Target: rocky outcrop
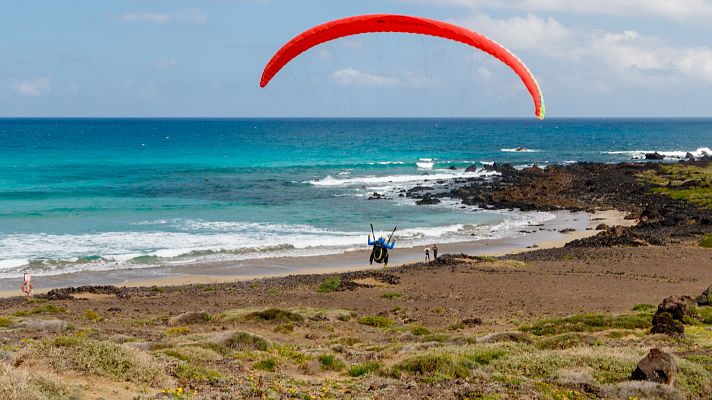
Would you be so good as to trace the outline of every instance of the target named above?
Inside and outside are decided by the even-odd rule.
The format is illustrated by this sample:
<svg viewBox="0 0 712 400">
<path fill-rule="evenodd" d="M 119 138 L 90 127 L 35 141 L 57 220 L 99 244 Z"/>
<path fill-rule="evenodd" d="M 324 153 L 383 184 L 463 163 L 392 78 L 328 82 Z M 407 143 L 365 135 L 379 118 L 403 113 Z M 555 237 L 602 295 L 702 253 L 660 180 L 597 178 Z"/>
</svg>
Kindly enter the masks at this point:
<svg viewBox="0 0 712 400">
<path fill-rule="evenodd" d="M 438 204 L 442 201 L 436 197 L 435 197 L 429 193 L 426 193 L 420 200 L 416 201 L 417 206 L 418 205 L 433 205 Z"/>
<path fill-rule="evenodd" d="M 692 300 L 689 296 L 669 296 L 659 305 L 653 318 L 652 324 L 651 333 L 660 333 L 672 336 L 678 336 L 684 333 L 684 327 L 683 323 L 686 318 L 693 318 L 690 307 Z"/>
<path fill-rule="evenodd" d="M 631 380 L 642 380 L 673 385 L 677 376 L 677 365 L 672 355 L 668 354 L 657 348 L 652 348 L 647 356 L 640 361 L 631 376 Z"/>
</svg>

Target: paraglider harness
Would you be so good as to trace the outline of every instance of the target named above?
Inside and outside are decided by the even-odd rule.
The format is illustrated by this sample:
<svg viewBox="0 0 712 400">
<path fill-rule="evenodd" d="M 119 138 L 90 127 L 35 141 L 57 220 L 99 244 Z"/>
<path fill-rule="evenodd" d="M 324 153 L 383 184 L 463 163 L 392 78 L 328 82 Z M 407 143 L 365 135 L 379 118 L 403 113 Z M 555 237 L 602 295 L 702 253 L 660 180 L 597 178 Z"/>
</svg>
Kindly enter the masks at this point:
<svg viewBox="0 0 712 400">
<path fill-rule="evenodd" d="M 373 245 L 372 251 L 370 257 L 370 264 L 374 263 L 372 262 L 382 263 L 387 266 L 389 257 L 388 250 L 394 248 L 395 242 L 391 243 L 392 239 L 397 227 L 394 228 L 392 232 L 387 241 L 382 238 L 376 239 L 372 223 L 371 228 L 373 236 L 374 241 L 372 243 L 369 238 L 369 245 Z"/>
</svg>

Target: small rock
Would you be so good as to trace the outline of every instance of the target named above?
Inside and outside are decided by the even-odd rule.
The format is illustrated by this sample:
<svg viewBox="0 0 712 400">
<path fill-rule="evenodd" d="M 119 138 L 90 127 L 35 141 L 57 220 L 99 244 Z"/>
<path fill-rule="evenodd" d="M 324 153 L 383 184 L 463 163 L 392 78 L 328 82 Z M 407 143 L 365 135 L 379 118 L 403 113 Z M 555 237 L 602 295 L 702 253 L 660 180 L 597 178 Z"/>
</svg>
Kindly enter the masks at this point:
<svg viewBox="0 0 712 400">
<path fill-rule="evenodd" d="M 451 170 L 457 170 L 457 167 L 453 166 L 450 166 L 446 169 Z"/>
<path fill-rule="evenodd" d="M 495 333 L 480 337 L 475 340 L 479 343 L 490 343 L 505 342 L 526 343 L 530 343 L 532 342 L 531 338 L 527 334 L 520 332 L 501 332 L 499 333 Z"/>
<path fill-rule="evenodd" d="M 480 325 L 482 325 L 483 321 L 482 319 L 478 317 L 473 317 L 475 318 L 470 318 L 464 319 L 460 322 L 463 324 L 470 327 Z"/>
<path fill-rule="evenodd" d="M 595 230 L 600 231 L 606 231 L 610 229 L 610 226 L 604 223 L 600 223 L 602 224 L 597 225 L 595 229 Z"/>
<path fill-rule="evenodd" d="M 712 305 L 711 298 L 712 300 L 712 285 L 706 289 L 701 295 L 696 298 L 696 301 L 697 305 L 702 306 L 707 306 Z"/>
<path fill-rule="evenodd" d="M 648 160 L 664 160 L 665 158 L 665 156 L 657 152 L 653 152 L 655 153 L 649 153 L 645 154 L 645 159 Z"/>
<path fill-rule="evenodd" d="M 631 380 L 643 380 L 673 385 L 675 381 L 677 373 L 677 366 L 673 357 L 669 354 L 657 348 L 652 348 L 647 356 L 640 361 L 631 376 Z"/>
<path fill-rule="evenodd" d="M 123 309 L 119 307 L 110 307 L 110 308 L 106 310 L 109 312 L 119 312 L 123 311 Z"/>
<path fill-rule="evenodd" d="M 557 232 L 564 234 L 576 232 L 576 229 L 571 228 L 567 228 L 565 229 L 560 230 Z"/>
<path fill-rule="evenodd" d="M 210 320 L 210 315 L 205 312 L 187 312 L 178 315 L 169 319 L 168 324 L 172 326 L 179 325 L 184 325 L 205 323 Z"/>
</svg>

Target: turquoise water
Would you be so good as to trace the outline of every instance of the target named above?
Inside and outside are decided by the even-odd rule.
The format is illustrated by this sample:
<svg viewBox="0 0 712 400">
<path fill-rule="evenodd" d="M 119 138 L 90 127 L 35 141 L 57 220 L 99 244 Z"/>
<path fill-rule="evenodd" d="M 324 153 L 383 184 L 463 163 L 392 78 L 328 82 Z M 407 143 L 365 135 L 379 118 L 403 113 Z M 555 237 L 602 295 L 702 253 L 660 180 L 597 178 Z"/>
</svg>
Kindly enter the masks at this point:
<svg viewBox="0 0 712 400">
<path fill-rule="evenodd" d="M 484 172 L 465 174 L 464 168 L 474 163 L 509 162 L 518 165 L 564 163 L 587 161 L 616 162 L 638 157 L 648 151 L 663 151 L 673 159 L 689 151 L 701 156 L 712 144 L 712 119 L 595 120 L 555 119 L 541 122 L 534 119 L 469 120 L 461 119 L 246 120 L 242 119 L 0 119 L 0 277 L 14 277 L 25 269 L 42 276 L 81 270 L 111 269 L 287 255 L 327 254 L 363 247 L 370 222 L 385 231 L 398 224 L 400 245 L 412 246 L 427 243 L 517 235 L 517 227 L 552 217 L 547 213 L 489 212 L 449 202 L 430 207 L 415 206 L 411 200 L 398 197 L 400 189 L 454 179 L 481 176 Z M 372 192 L 385 193 L 391 200 L 367 201 Z"/>
</svg>

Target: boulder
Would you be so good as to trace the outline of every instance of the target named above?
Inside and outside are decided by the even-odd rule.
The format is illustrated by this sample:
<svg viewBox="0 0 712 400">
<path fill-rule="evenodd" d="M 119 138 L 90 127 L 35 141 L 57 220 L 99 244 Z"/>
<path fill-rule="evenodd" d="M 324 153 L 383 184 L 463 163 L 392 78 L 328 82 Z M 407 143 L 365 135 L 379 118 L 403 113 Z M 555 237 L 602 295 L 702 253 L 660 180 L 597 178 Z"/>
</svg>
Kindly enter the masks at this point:
<svg viewBox="0 0 712 400">
<path fill-rule="evenodd" d="M 465 172 L 472 173 L 477 172 L 478 169 L 477 164 L 473 164 L 471 165 L 465 169 Z"/>
<path fill-rule="evenodd" d="M 696 300 L 697 305 L 702 306 L 712 306 L 712 284 L 711 286 L 706 289 L 706 290 L 702 292 L 702 294 L 697 297 Z"/>
<path fill-rule="evenodd" d="M 678 336 L 684 334 L 684 326 L 681 322 L 674 319 L 670 313 L 665 312 L 661 313 L 656 313 L 653 318 L 651 333 L 655 334 L 659 333 L 664 334 L 671 336 Z"/>
<path fill-rule="evenodd" d="M 457 167 L 453 166 L 450 166 L 446 169 L 451 170 L 457 170 Z"/>
<path fill-rule="evenodd" d="M 677 375 L 677 366 L 673 356 L 657 348 L 652 348 L 647 356 L 640 361 L 631 376 L 631 380 L 642 380 L 673 385 Z"/>
<path fill-rule="evenodd" d="M 664 160 L 665 158 L 665 156 L 657 152 L 653 152 L 655 153 L 649 153 L 645 154 L 645 159 L 648 160 Z"/>
<path fill-rule="evenodd" d="M 610 226 L 604 223 L 600 223 L 602 224 L 597 225 L 595 229 L 595 230 L 600 231 L 606 231 L 610 229 Z"/>
<path fill-rule="evenodd" d="M 210 320 L 210 316 L 208 313 L 200 311 L 202 312 L 188 312 L 180 314 L 169 319 L 168 324 L 172 326 L 179 325 L 184 325 L 205 323 Z"/>
<path fill-rule="evenodd" d="M 695 158 L 695 157 L 692 153 L 688 152 L 687 152 L 685 156 L 685 159 L 692 160 L 696 159 Z"/>
<path fill-rule="evenodd" d="M 375 192 L 370 196 L 369 195 L 368 200 L 380 200 L 385 198 L 384 196 L 376 192 Z"/>
<path fill-rule="evenodd" d="M 656 314 L 666 312 L 671 314 L 672 318 L 678 321 L 683 321 L 686 316 L 693 317 L 689 307 L 692 303 L 692 299 L 688 296 L 671 296 L 665 299 L 664 299 L 662 303 L 658 305 L 658 308 Z"/>
</svg>

